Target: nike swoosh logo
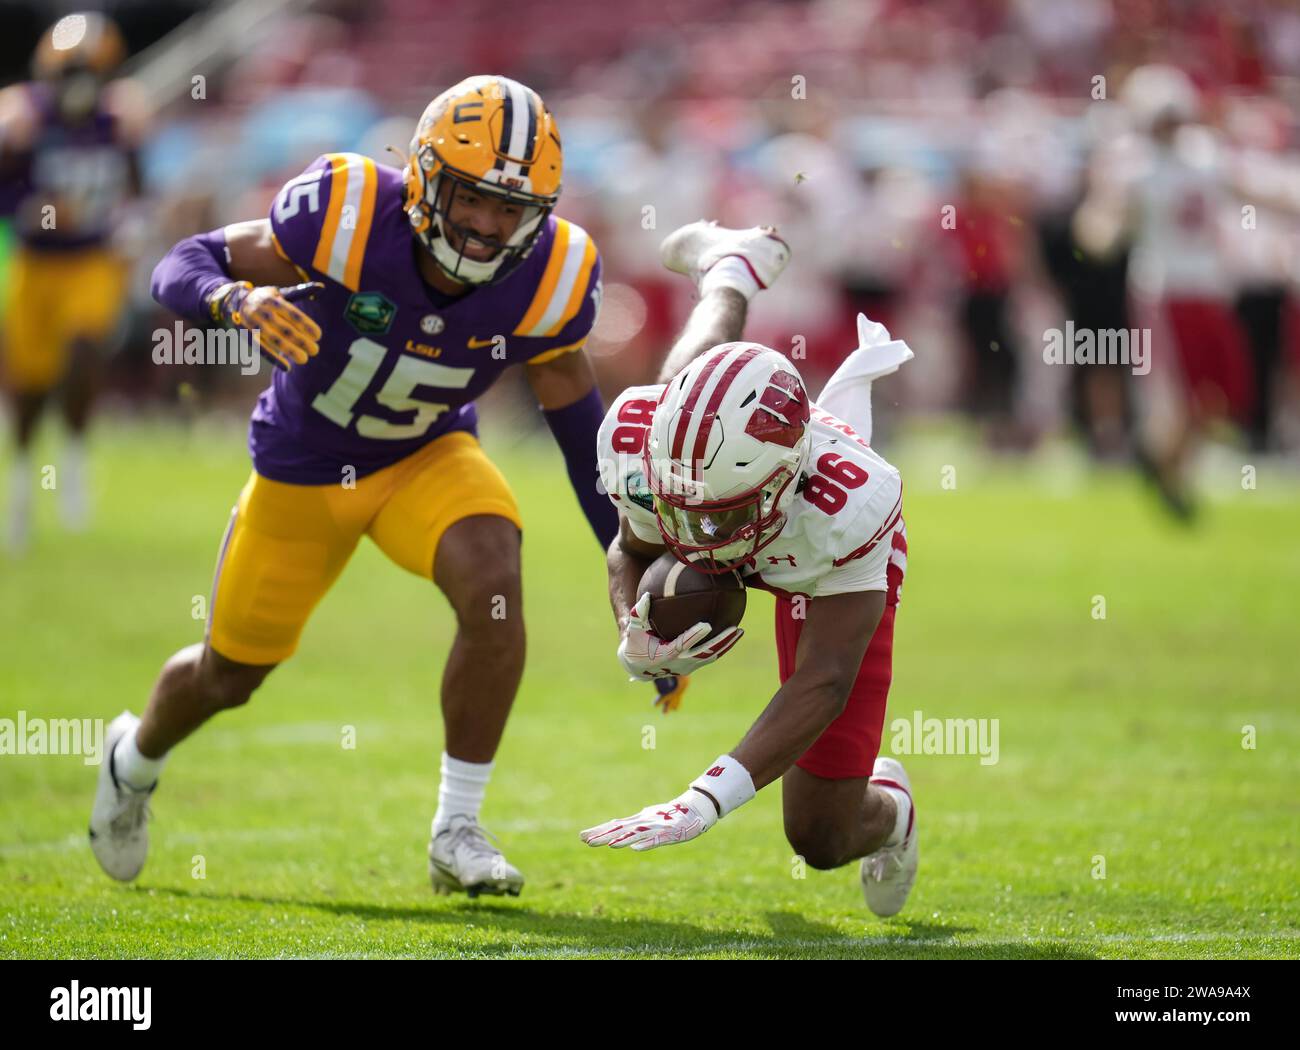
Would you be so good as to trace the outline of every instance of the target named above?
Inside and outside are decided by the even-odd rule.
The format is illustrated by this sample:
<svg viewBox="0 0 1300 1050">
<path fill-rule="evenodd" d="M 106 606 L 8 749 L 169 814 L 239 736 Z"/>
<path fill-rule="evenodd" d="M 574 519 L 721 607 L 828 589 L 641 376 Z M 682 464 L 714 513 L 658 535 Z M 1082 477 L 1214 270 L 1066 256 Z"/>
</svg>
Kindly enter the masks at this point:
<svg viewBox="0 0 1300 1050">
<path fill-rule="evenodd" d="M 481 340 L 472 336 L 468 342 L 468 347 L 471 349 L 481 348 L 493 345 L 494 339 L 489 339 Z"/>
</svg>

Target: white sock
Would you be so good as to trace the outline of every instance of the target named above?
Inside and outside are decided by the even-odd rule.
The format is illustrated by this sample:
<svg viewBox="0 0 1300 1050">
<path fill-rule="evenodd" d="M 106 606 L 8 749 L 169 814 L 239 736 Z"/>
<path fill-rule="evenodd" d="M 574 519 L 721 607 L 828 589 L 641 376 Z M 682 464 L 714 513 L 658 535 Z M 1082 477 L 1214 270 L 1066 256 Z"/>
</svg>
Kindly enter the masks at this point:
<svg viewBox="0 0 1300 1050">
<path fill-rule="evenodd" d="M 896 818 L 893 830 L 885 842 L 884 846 L 895 846 L 902 842 L 907 830 L 912 808 L 912 804 L 908 795 L 902 790 L 877 784 L 877 789 L 887 794 L 893 798 L 896 804 Z"/>
<path fill-rule="evenodd" d="M 33 479 L 31 475 L 31 463 L 30 454 L 25 450 L 16 450 L 10 472 L 8 514 L 9 518 L 9 532 L 8 541 L 11 548 L 20 551 L 26 544 L 30 526 Z"/>
<path fill-rule="evenodd" d="M 449 825 L 454 817 L 461 816 L 477 821 L 494 763 L 473 763 L 455 759 L 445 752 L 442 755 L 438 806 L 433 823 L 433 831 L 435 835 Z"/>
<path fill-rule="evenodd" d="M 701 297 L 718 288 L 731 288 L 750 300 L 761 288 L 753 270 L 746 260 L 738 256 L 726 256 L 713 265 L 700 279 L 699 290 Z"/>
<path fill-rule="evenodd" d="M 61 497 L 61 510 L 65 525 L 73 530 L 85 527 L 89 514 L 89 503 L 85 441 L 78 435 L 69 435 L 63 450 L 62 463 L 58 475 L 58 486 Z"/>
<path fill-rule="evenodd" d="M 136 732 L 132 731 L 123 736 L 116 745 L 113 756 L 113 770 L 118 781 L 135 790 L 146 790 L 157 781 L 167 757 L 166 753 L 158 759 L 151 759 L 143 755 L 138 749 L 136 742 Z"/>
</svg>

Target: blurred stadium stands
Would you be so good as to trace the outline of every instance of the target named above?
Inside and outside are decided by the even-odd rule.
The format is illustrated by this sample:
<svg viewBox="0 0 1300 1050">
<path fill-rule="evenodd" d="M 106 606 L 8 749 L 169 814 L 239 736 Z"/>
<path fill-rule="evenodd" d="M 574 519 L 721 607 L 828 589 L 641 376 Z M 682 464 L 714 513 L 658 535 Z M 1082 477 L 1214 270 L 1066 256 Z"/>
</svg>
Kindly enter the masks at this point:
<svg viewBox="0 0 1300 1050">
<path fill-rule="evenodd" d="M 733 226 L 775 221 L 794 248 L 796 261 L 781 284 L 756 302 L 750 335 L 784 350 L 804 345 L 813 388 L 849 348 L 857 309 L 884 321 L 918 348 L 918 359 L 890 393 L 910 412 L 968 409 L 987 421 L 994 445 L 1021 449 L 1069 419 L 1095 417 L 1098 403 L 1080 376 L 1042 364 L 1043 331 L 1078 313 L 1102 286 L 1123 299 L 1123 269 L 1091 266 L 1071 239 L 1070 220 L 1086 191 L 1089 160 L 1127 127 L 1118 92 L 1129 70 L 1147 62 L 1170 62 L 1187 71 L 1201 92 L 1202 117 L 1226 157 L 1281 184 L 1300 185 L 1300 2 L 1119 0 L 817 0 L 810 2 L 627 0 L 617 4 L 397 0 L 231 4 L 132 2 L 101 5 L 121 24 L 134 56 L 128 67 L 160 104 L 144 159 L 150 197 L 123 229 L 136 263 L 131 321 L 116 357 L 109 388 L 117 399 L 247 403 L 260 380 L 196 367 L 190 375 L 150 367 L 148 331 L 170 322 L 147 297 L 149 269 L 173 241 L 191 232 L 265 214 L 273 192 L 321 151 L 352 149 L 395 164 L 427 99 L 470 72 L 505 72 L 538 88 L 556 114 L 565 139 L 567 171 L 560 212 L 586 225 L 606 255 L 606 303 L 592 346 L 607 391 L 647 378 L 690 304 L 692 289 L 657 266 L 657 242 L 676 225 L 706 214 Z M 1291 293 L 1282 345 L 1274 354 L 1268 419 L 1240 420 L 1261 447 L 1300 447 L 1295 378 L 1300 342 L 1294 293 L 1300 274 L 1300 221 L 1278 214 L 1266 259 L 1229 229 L 1223 248 L 1230 298 L 1262 284 Z M 4 81 L 21 80 L 38 33 L 72 6 L 5 1 Z M 1092 418 L 1094 449 L 1114 454 Z M 954 229 L 940 223 L 947 204 L 962 217 Z"/>
</svg>

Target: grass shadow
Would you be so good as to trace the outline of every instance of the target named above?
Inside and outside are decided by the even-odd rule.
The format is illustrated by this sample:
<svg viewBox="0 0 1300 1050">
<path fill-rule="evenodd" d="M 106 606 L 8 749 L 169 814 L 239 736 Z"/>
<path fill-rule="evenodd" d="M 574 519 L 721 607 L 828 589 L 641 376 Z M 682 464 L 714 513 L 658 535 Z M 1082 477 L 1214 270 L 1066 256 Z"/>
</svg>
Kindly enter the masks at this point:
<svg viewBox="0 0 1300 1050">
<path fill-rule="evenodd" d="M 873 927 L 865 916 L 862 935 L 850 935 L 798 912 L 772 911 L 765 914 L 771 934 L 729 933 L 684 922 L 644 919 L 609 918 L 594 914 L 536 911 L 521 902 L 492 898 L 445 900 L 431 899 L 428 906 L 404 906 L 283 896 L 197 892 L 179 887 L 132 888 L 132 892 L 159 894 L 189 901 L 225 901 L 272 907 L 309 908 L 334 915 L 378 922 L 408 922 L 444 931 L 455 926 L 475 929 L 480 936 L 460 947 L 440 938 L 428 957 L 661 957 L 684 958 L 719 955 L 772 959 L 962 959 L 985 958 L 1022 959 L 1091 959 L 1095 954 L 1068 945 L 1012 941 L 960 943 L 957 938 L 973 929 L 894 919 Z M 369 954 L 359 945 L 357 955 Z"/>
</svg>

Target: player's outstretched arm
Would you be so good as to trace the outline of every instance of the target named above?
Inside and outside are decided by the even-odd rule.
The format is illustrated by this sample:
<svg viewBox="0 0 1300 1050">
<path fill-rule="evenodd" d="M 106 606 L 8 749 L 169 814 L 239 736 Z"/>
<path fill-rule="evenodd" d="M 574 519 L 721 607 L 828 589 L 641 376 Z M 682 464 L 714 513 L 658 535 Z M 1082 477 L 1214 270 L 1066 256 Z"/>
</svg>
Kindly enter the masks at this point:
<svg viewBox="0 0 1300 1050">
<path fill-rule="evenodd" d="M 22 85 L 10 85 L 0 90 L 0 179 L 9 179 L 15 175 L 21 161 L 30 154 L 36 130 L 35 114 Z"/>
<path fill-rule="evenodd" d="M 257 286 L 280 286 L 293 285 L 309 280 L 309 276 L 277 250 L 270 219 L 263 218 L 229 225 L 219 232 L 223 235 L 229 259 L 229 274 L 235 280 L 246 280 Z"/>
<path fill-rule="evenodd" d="M 844 709 L 867 648 L 884 612 L 886 592 L 882 590 L 846 593 L 815 598 L 807 603 L 807 618 L 799 640 L 794 674 L 784 683 L 732 754 L 750 772 L 756 791 L 781 777 Z"/>
<path fill-rule="evenodd" d="M 320 326 L 294 304 L 321 288 L 278 252 L 268 219 L 240 223 L 181 240 L 160 262 L 153 272 L 152 289 L 155 300 L 181 315 L 203 323 L 217 322 L 258 332 L 261 349 L 281 368 L 304 363 L 319 350 Z"/>
<path fill-rule="evenodd" d="M 617 511 L 595 483 L 598 473 L 596 455 L 597 437 L 604 414 L 604 408 L 590 361 L 585 351 L 580 348 L 541 363 L 528 363 L 526 374 L 547 423 L 565 459 L 569 478 L 584 514 L 603 549 L 613 541 L 618 525 Z"/>
<path fill-rule="evenodd" d="M 634 815 L 605 822 L 580 832 L 581 840 L 590 846 L 630 847 L 638 852 L 697 838 L 724 816 L 753 798 L 757 791 L 780 777 L 843 710 L 869 643 L 886 606 L 883 590 L 828 596 L 810 601 L 808 618 L 801 635 L 794 674 L 784 684 L 732 754 L 723 754 L 680 795 L 668 802 L 646 807 Z"/>
</svg>

